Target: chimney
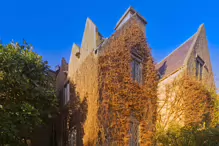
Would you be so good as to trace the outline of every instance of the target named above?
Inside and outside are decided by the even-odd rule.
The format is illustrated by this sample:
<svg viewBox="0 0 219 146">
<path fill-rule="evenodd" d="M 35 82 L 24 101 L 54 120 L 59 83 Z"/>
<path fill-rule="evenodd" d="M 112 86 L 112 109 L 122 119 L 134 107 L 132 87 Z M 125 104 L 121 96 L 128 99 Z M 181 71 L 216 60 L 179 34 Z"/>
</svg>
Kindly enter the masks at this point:
<svg viewBox="0 0 219 146">
<path fill-rule="evenodd" d="M 61 63 L 61 67 L 62 66 L 64 71 L 68 71 L 68 64 L 63 56 Z"/>
<path fill-rule="evenodd" d="M 144 28 L 145 26 L 147 23 L 147 22 L 144 17 L 143 17 L 136 11 L 135 11 L 133 7 L 129 7 L 117 23 L 115 29 L 116 30 L 118 30 L 122 26 L 134 15 L 136 15 L 139 19 L 144 25 Z"/>
</svg>

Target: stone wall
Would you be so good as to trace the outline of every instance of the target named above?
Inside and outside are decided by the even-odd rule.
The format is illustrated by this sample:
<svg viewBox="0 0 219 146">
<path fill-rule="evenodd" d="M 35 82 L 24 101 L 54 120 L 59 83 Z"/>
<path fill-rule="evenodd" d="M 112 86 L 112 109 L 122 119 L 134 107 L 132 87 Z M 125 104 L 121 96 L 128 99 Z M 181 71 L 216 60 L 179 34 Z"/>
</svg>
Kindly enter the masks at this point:
<svg viewBox="0 0 219 146">
<path fill-rule="evenodd" d="M 80 97 L 81 101 L 86 97 L 88 101 L 88 109 L 87 118 L 83 126 L 84 128 L 84 134 L 83 141 L 84 145 L 96 145 L 98 139 L 98 135 L 100 130 L 99 124 L 100 125 L 98 117 L 98 112 L 102 110 L 99 106 L 100 91 L 100 85 L 99 83 L 101 71 L 98 67 L 100 62 L 99 61 L 99 57 L 104 54 L 107 50 L 107 46 L 108 46 L 114 42 L 113 44 L 119 40 L 120 34 L 124 28 L 126 29 L 132 25 L 137 26 L 141 29 L 136 31 L 137 34 L 132 34 L 137 36 L 134 37 L 142 36 L 138 32 L 142 31 L 143 35 L 143 38 L 139 38 L 139 41 L 144 41 L 142 45 L 137 43 L 135 38 L 134 42 L 128 42 L 133 43 L 132 46 L 139 45 L 139 46 L 146 45 L 145 38 L 145 25 L 137 16 L 133 16 L 132 21 L 130 21 L 118 30 L 111 38 L 106 41 L 107 43 L 103 45 L 104 46 L 96 51 L 97 45 L 95 49 L 95 44 L 98 45 L 103 42 L 102 37 L 98 32 L 96 26 L 88 18 L 85 29 L 84 36 L 82 43 L 82 48 L 74 44 L 72 52 L 69 66 L 68 71 L 68 78 L 71 83 L 75 85 L 76 94 Z M 121 49 L 119 44 L 113 49 Z M 131 47 L 127 54 L 131 57 Z M 96 34 L 95 39 L 90 35 Z M 131 76 L 131 72 L 122 71 L 127 73 Z M 126 38 L 132 38 L 131 34 Z M 123 44 L 127 41 L 123 40 Z M 124 37 L 120 38 L 124 40 Z M 129 64 L 131 62 L 125 62 Z"/>
<path fill-rule="evenodd" d="M 189 75 L 194 76 L 195 76 L 196 63 L 196 59 L 197 55 L 205 62 L 205 66 L 203 69 L 203 78 L 202 80 L 205 85 L 209 88 L 215 87 L 214 77 L 212 69 L 212 65 L 211 63 L 210 56 L 207 39 L 206 36 L 206 31 L 204 27 L 205 26 L 201 26 L 198 33 L 197 39 L 194 45 L 194 48 L 191 53 L 188 60 L 186 65 L 187 65 Z"/>
<path fill-rule="evenodd" d="M 167 123 L 167 118 L 170 119 L 172 118 L 168 116 L 175 116 L 174 114 L 170 114 L 169 111 L 170 111 L 170 107 L 168 107 L 169 103 L 171 103 L 174 99 L 173 98 L 168 100 L 168 102 L 163 106 L 164 105 L 164 101 L 167 101 L 166 98 L 166 90 L 167 85 L 171 85 L 176 79 L 178 79 L 185 74 L 189 75 L 191 78 L 195 78 L 196 72 L 196 59 L 198 55 L 205 63 L 205 67 L 203 69 L 203 74 L 202 81 L 207 88 L 213 88 L 215 87 L 213 74 L 212 67 L 210 59 L 210 57 L 206 35 L 206 31 L 203 25 L 202 25 L 196 34 L 194 42 L 191 47 L 189 53 L 188 51 L 187 57 L 184 62 L 185 62 L 183 66 L 178 70 L 174 73 L 165 79 L 160 81 L 158 85 L 158 113 L 157 117 L 158 123 L 163 124 Z M 183 124 L 183 117 L 178 117 L 180 123 Z M 174 95 L 174 93 L 171 94 Z"/>
<path fill-rule="evenodd" d="M 76 85 L 75 86 L 76 94 L 80 97 L 81 101 L 86 97 L 87 98 L 88 106 L 88 111 L 86 120 L 84 126 L 84 132 L 85 134 L 83 140 L 84 145 L 88 145 L 88 143 L 95 143 L 95 140 L 97 140 L 98 128 L 97 114 L 98 108 L 97 101 L 99 96 L 98 87 L 98 59 L 96 55 L 92 52 L 91 52 L 83 62 L 75 73 L 76 74 L 69 74 L 69 79 L 71 83 Z M 74 77 L 76 78 L 71 78 Z"/>
<path fill-rule="evenodd" d="M 175 73 L 171 75 L 167 78 L 159 82 L 158 87 L 158 99 L 157 103 L 158 105 L 157 112 L 158 110 L 157 117 L 157 123 L 162 125 L 163 127 L 165 124 L 167 128 L 168 126 L 168 124 L 167 124 L 171 118 L 175 116 L 175 115 L 170 113 L 170 105 L 169 103 L 173 100 L 174 96 L 172 99 L 166 99 L 166 94 L 167 86 L 171 84 L 172 83 L 181 76 L 182 76 L 183 72 L 185 68 L 182 68 L 176 72 Z M 179 122 L 181 120 L 179 119 L 183 117 L 178 117 Z M 183 123 L 182 120 L 181 123 Z"/>
<path fill-rule="evenodd" d="M 87 100 L 88 108 L 87 117 L 85 122 L 83 126 L 84 128 L 84 134 L 83 141 L 84 145 L 95 143 L 95 140 L 97 140 L 98 131 L 98 127 L 97 114 L 98 108 L 97 101 L 99 96 L 98 89 L 98 59 L 97 54 L 94 53 L 94 51 L 100 43 L 102 38 L 95 24 L 88 18 L 86 22 L 81 48 L 78 45 L 74 44 L 72 49 L 72 53 L 70 59 L 69 67 L 68 78 L 71 84 L 75 85 L 75 91 L 77 95 L 80 99 L 82 101 L 86 96 Z"/>
</svg>

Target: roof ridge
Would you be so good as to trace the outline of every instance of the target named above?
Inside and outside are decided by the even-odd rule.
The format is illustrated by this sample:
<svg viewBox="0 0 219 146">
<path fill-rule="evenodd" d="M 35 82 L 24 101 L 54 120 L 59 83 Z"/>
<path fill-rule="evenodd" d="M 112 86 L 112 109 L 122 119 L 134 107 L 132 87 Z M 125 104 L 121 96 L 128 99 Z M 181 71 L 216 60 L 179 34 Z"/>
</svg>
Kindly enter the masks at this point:
<svg viewBox="0 0 219 146">
<path fill-rule="evenodd" d="M 190 47 L 190 48 L 184 61 L 183 65 L 185 65 L 188 60 L 188 59 L 191 54 L 193 47 L 194 49 L 194 45 L 195 45 L 198 38 L 200 34 L 202 29 L 203 29 L 204 25 L 204 23 L 202 23 L 199 27 L 195 37 L 191 46 Z"/>
<path fill-rule="evenodd" d="M 163 59 L 158 63 L 156 64 L 160 64 L 161 63 L 170 56 L 181 47 L 186 43 L 197 34 L 197 32 L 191 36 L 185 41 L 174 50 Z"/>
</svg>

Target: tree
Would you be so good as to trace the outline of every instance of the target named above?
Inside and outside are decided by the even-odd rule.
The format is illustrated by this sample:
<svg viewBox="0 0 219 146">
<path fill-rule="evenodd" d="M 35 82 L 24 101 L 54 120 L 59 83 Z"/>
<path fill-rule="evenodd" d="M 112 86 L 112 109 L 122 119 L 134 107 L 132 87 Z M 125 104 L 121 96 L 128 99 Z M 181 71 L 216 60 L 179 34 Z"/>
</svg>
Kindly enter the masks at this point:
<svg viewBox="0 0 219 146">
<path fill-rule="evenodd" d="M 166 97 L 159 100 L 160 105 L 158 109 L 158 113 L 159 117 L 165 112 L 164 116 L 162 118 L 158 118 L 158 124 L 162 123 L 162 126 L 164 126 L 164 129 L 170 125 L 176 123 L 182 125 L 196 124 L 203 121 L 204 119 L 208 121 L 209 121 L 211 116 L 210 115 L 212 111 L 213 97 L 212 93 L 200 82 L 193 78 L 185 75 L 185 76 L 175 80 L 169 84 L 168 83 L 165 87 L 165 91 L 164 92 L 165 96 Z"/>
<path fill-rule="evenodd" d="M 160 105 L 158 109 L 158 115 L 162 115 L 165 111 L 165 115 L 157 120 L 156 142 L 164 146 L 174 145 L 175 146 L 181 146 L 185 145 L 196 146 L 214 146 L 219 144 L 218 135 L 219 137 L 219 129 L 215 127 L 219 124 L 219 111 L 218 113 L 219 105 L 219 101 L 217 97 L 215 89 L 210 89 L 206 87 L 203 83 L 191 77 L 185 75 L 180 78 L 176 79 L 165 87 L 165 98 L 159 100 Z"/>
<path fill-rule="evenodd" d="M 49 74 L 49 67 L 47 62 L 42 60 L 42 57 L 32 51 L 33 47 L 25 42 L 21 45 L 17 43 L 16 44 L 12 43 L 8 45 L 0 45 L 0 111 L 0 145 L 10 144 L 11 145 L 25 145 L 25 141 L 32 132 L 34 128 L 38 126 L 47 122 L 49 118 L 54 114 L 56 110 L 57 102 L 55 94 L 54 82 L 53 78 Z"/>
</svg>

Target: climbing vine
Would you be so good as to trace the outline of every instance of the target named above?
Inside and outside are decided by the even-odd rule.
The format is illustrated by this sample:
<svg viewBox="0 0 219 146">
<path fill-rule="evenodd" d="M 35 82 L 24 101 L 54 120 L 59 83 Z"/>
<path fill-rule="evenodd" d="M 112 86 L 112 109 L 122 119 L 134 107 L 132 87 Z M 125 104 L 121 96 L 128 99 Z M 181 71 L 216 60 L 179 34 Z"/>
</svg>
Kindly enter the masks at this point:
<svg viewBox="0 0 219 146">
<path fill-rule="evenodd" d="M 206 88 L 203 82 L 199 81 L 195 78 L 183 74 L 181 77 L 176 79 L 167 85 L 164 93 L 166 97 L 161 100 L 160 98 L 157 102 L 162 103 L 158 108 L 157 117 L 156 138 L 156 142 L 161 145 L 192 145 L 196 146 L 205 145 L 214 145 L 218 144 L 218 137 L 219 131 L 216 127 L 219 122 L 218 117 L 218 101 L 215 90 Z M 161 114 L 164 113 L 165 115 Z"/>
<path fill-rule="evenodd" d="M 100 90 L 99 111 L 100 131 L 101 141 L 106 144 L 129 145 L 130 139 L 134 134 L 130 132 L 131 120 L 133 118 L 139 122 L 140 129 L 139 130 L 140 135 L 139 136 L 140 143 L 144 145 L 152 145 L 152 138 L 155 131 L 156 111 L 157 86 L 158 80 L 153 59 L 151 55 L 151 51 L 147 44 L 144 30 L 142 24 L 133 16 L 127 23 L 110 38 L 105 46 L 101 50 L 99 61 L 99 84 Z M 136 54 L 142 57 L 143 84 L 140 84 L 132 80 L 132 70 L 131 65 L 132 59 L 132 54 Z"/>
<path fill-rule="evenodd" d="M 184 125 L 196 125 L 204 121 L 210 124 L 211 117 L 212 119 L 213 117 L 212 113 L 213 111 L 213 100 L 211 92 L 199 81 L 194 78 L 187 75 L 183 75 L 182 77 L 176 79 L 172 82 L 166 85 L 165 86 L 165 91 L 160 94 L 166 95 L 165 96 L 165 98 L 162 98 L 158 100 L 160 104 L 158 108 L 158 120 L 157 124 L 161 124 L 165 130 L 169 125 L 176 123 L 183 126 Z"/>
</svg>

